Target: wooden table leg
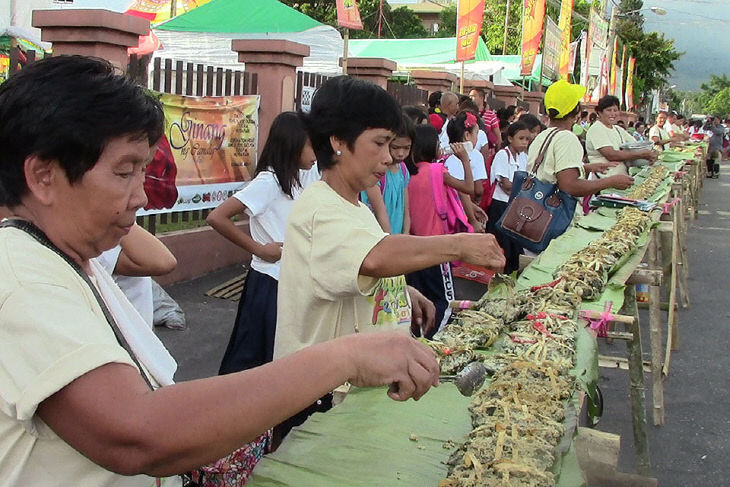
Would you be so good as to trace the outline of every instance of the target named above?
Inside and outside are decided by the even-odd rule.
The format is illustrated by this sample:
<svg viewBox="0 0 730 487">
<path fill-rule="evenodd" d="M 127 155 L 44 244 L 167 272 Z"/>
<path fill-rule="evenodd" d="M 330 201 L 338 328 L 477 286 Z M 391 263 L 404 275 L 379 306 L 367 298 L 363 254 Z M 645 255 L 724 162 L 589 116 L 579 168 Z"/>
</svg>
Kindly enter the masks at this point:
<svg viewBox="0 0 730 487">
<path fill-rule="evenodd" d="M 624 314 L 634 315 L 635 319 L 633 324 L 627 325 L 627 329 L 633 334 L 633 339 L 627 342 L 628 362 L 630 382 L 630 393 L 634 442 L 636 455 L 637 471 L 643 475 L 651 475 L 651 469 L 648 440 L 648 428 L 645 404 L 645 394 L 640 325 L 636 297 L 635 285 L 625 286 Z"/>
<path fill-rule="evenodd" d="M 664 346 L 662 338 L 661 299 L 660 287 L 655 285 L 649 287 L 649 304 L 650 338 L 652 370 L 653 423 L 655 425 L 664 425 L 663 387 L 662 364 Z M 658 232 L 654 230 L 650 234 L 650 238 L 648 250 L 648 263 L 650 269 L 658 269 Z"/>
</svg>

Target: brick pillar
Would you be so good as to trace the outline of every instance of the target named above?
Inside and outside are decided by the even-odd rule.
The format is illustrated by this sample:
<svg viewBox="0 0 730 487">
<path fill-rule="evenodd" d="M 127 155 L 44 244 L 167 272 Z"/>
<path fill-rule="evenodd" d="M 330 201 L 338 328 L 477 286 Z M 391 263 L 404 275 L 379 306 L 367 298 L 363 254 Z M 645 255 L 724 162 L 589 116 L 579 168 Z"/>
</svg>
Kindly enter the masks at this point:
<svg viewBox="0 0 730 487">
<path fill-rule="evenodd" d="M 478 79 L 464 79 L 464 94 L 468 95 L 471 90 L 477 88 L 483 89 L 488 99 L 494 91 L 494 84 L 490 81 Z"/>
<path fill-rule="evenodd" d="M 437 91 L 442 91 L 442 92 L 455 90 L 458 86 L 454 87 L 458 79 L 456 75 L 447 72 L 437 71 L 415 70 L 410 73 L 413 80 L 420 89 L 428 91 L 430 93 Z"/>
<path fill-rule="evenodd" d="M 53 42 L 53 55 L 70 55 L 75 54 L 106 59 L 116 66 L 126 71 L 128 62 L 127 48 L 138 46 L 139 36 L 148 34 L 150 25 L 148 20 L 102 9 L 60 9 L 56 10 L 34 10 L 32 18 L 32 25 L 41 29 L 41 37 L 43 41 Z"/>
<path fill-rule="evenodd" d="M 356 57 L 348 59 L 347 67 L 348 75 L 371 82 L 387 90 L 387 80 L 391 77 L 393 72 L 397 67 L 397 63 L 391 60 L 384 58 L 361 58 Z M 342 58 L 340 58 L 340 66 L 342 66 Z"/>
<path fill-rule="evenodd" d="M 504 86 L 498 85 L 494 87 L 494 92 L 497 99 L 504 101 L 507 106 L 517 104 L 517 100 L 521 99 L 522 94 L 524 91 L 522 87 L 516 86 Z"/>
<path fill-rule="evenodd" d="M 545 112 L 542 106 L 542 102 L 544 97 L 544 92 L 525 92 L 523 97 L 524 101 L 528 102 L 530 106 L 530 113 L 536 115 Z"/>
<path fill-rule="evenodd" d="M 261 97 L 261 103 L 259 113 L 259 155 L 263 147 L 273 120 L 280 112 L 293 110 L 296 87 L 296 68 L 303 66 L 303 59 L 310 55 L 310 48 L 306 45 L 286 40 L 275 40 L 271 39 L 257 40 L 239 39 L 232 41 L 232 50 L 237 52 L 239 62 L 245 63 L 245 71 L 257 74 L 258 93 Z"/>
</svg>

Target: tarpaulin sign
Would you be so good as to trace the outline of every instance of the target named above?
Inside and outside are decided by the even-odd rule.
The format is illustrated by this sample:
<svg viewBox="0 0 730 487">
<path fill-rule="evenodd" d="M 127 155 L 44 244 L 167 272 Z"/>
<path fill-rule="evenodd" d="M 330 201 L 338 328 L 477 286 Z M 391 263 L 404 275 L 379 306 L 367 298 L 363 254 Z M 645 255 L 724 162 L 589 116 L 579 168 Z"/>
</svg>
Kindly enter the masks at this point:
<svg viewBox="0 0 730 487">
<path fill-rule="evenodd" d="M 363 29 L 363 25 L 358 7 L 356 1 L 357 0 L 337 0 L 336 4 L 337 16 L 337 21 L 339 26 L 352 29 L 361 30 Z"/>
<path fill-rule="evenodd" d="M 636 60 L 633 56 L 629 57 L 625 96 L 625 105 L 627 110 L 630 110 L 634 108 L 633 80 Z"/>
<path fill-rule="evenodd" d="M 551 18 L 547 17 L 545 25 L 545 36 L 543 48 L 543 76 L 551 80 L 557 80 L 560 58 L 560 46 L 562 34 L 559 28 Z"/>
<path fill-rule="evenodd" d="M 545 0 L 523 0 L 523 20 L 522 39 L 521 76 L 530 76 L 533 70 L 542 35 L 545 11 Z"/>
<path fill-rule="evenodd" d="M 459 0 L 457 6 L 457 32 L 456 62 L 471 60 L 475 58 L 480 33 L 483 20 L 484 8 L 484 0 Z"/>
<path fill-rule="evenodd" d="M 142 214 L 213 208 L 250 180 L 255 170 L 257 150 L 259 95 L 219 97 L 192 97 L 168 94 L 161 94 L 160 98 L 164 108 L 165 122 L 165 131 L 154 160 L 147 168 L 145 188 L 149 201 Z"/>
</svg>

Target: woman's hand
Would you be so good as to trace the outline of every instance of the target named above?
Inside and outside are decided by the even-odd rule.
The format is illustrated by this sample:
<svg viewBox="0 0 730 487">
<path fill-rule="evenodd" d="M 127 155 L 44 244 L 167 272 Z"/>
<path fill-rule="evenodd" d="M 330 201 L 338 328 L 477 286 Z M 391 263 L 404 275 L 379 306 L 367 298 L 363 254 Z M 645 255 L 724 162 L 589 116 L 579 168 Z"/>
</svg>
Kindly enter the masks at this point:
<svg viewBox="0 0 730 487">
<path fill-rule="evenodd" d="M 411 331 L 414 335 L 421 336 L 425 336 L 434 328 L 435 324 L 436 308 L 432 302 L 416 289 L 411 286 L 407 286 L 407 291 L 410 297 L 412 306 L 411 325 Z"/>
<path fill-rule="evenodd" d="M 281 259 L 282 251 L 282 242 L 273 242 L 264 245 L 260 245 L 255 254 L 258 257 L 267 262 L 274 263 Z"/>
<path fill-rule="evenodd" d="M 440 369 L 434 353 L 429 348 L 405 334 L 397 332 L 377 332 L 364 334 L 352 335 L 337 339 L 347 347 L 349 378 L 349 382 L 359 387 L 370 387 L 390 385 L 388 394 L 393 400 L 404 401 L 410 398 L 418 400 L 433 386 L 437 386 L 440 373 Z"/>
<path fill-rule="evenodd" d="M 463 143 L 451 143 L 450 146 L 453 154 L 465 164 L 469 164 L 470 162 L 468 153 L 465 148 Z"/>
<path fill-rule="evenodd" d="M 458 237 L 460 256 L 459 260 L 472 264 L 479 265 L 498 272 L 502 272 L 506 263 L 505 257 L 503 251 L 492 234 L 481 234 L 459 233 Z"/>
<path fill-rule="evenodd" d="M 619 175 L 615 175 L 608 178 L 610 182 L 610 187 L 617 189 L 622 190 L 626 189 L 633 185 L 634 181 L 633 177 L 627 176 L 629 175 L 620 174 Z"/>
<path fill-rule="evenodd" d="M 585 164 L 584 167 L 586 173 L 599 173 L 603 174 L 607 172 L 611 168 L 618 166 L 621 162 L 613 161 L 606 162 L 602 162 Z"/>
</svg>

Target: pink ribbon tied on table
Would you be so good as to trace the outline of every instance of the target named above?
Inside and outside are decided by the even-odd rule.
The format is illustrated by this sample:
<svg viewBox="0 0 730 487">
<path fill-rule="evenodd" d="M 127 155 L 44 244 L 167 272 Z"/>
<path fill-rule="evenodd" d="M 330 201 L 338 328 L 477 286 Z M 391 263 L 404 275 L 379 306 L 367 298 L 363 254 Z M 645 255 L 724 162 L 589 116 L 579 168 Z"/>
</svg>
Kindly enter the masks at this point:
<svg viewBox="0 0 730 487">
<path fill-rule="evenodd" d="M 669 214 L 669 209 L 674 206 L 681 201 L 680 198 L 676 198 L 670 202 L 667 202 L 663 204 L 663 214 Z"/>
<path fill-rule="evenodd" d="M 689 173 L 686 171 L 676 171 L 674 176 L 675 180 L 677 180 L 681 179 L 681 177 Z"/>
<path fill-rule="evenodd" d="M 613 304 L 613 301 L 607 301 L 604 307 L 604 311 L 599 314 L 599 319 L 590 318 L 589 312 L 585 310 L 581 310 L 579 314 L 580 318 L 584 319 L 588 322 L 591 329 L 597 332 L 598 337 L 606 337 L 609 329 L 609 325 L 616 317 L 610 312 Z"/>
</svg>

